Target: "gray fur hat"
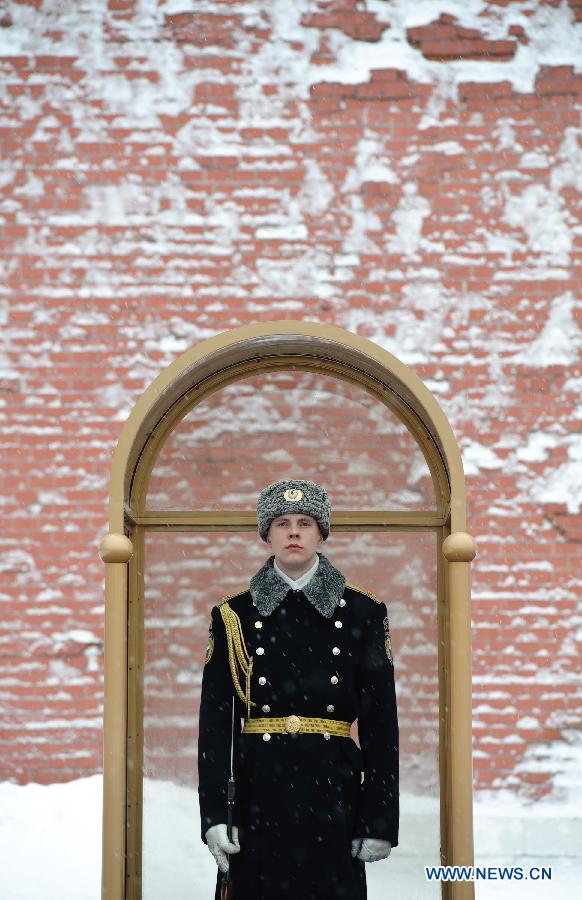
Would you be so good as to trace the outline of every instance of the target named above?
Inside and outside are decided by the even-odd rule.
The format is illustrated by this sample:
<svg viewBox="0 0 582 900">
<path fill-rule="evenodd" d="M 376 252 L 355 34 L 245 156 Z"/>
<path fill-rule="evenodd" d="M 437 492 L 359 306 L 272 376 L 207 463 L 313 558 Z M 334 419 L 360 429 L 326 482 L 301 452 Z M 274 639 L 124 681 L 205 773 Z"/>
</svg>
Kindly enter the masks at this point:
<svg viewBox="0 0 582 900">
<path fill-rule="evenodd" d="M 331 504 L 324 488 L 314 482 L 306 480 L 286 479 L 269 485 L 260 492 L 257 503 L 258 528 L 261 539 L 266 540 L 270 525 L 275 518 L 288 514 L 302 514 L 311 516 L 317 521 L 324 540 L 328 537 L 330 529 Z"/>
</svg>

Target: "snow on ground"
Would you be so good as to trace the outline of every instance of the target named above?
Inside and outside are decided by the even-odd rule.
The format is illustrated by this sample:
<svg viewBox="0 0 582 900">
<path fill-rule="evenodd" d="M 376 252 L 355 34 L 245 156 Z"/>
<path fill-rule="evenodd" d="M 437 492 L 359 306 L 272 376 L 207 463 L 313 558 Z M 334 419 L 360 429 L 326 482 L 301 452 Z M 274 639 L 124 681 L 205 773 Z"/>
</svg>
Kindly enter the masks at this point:
<svg viewBox="0 0 582 900">
<path fill-rule="evenodd" d="M 0 784 L 0 897 L 4 900 L 100 900 L 101 806 L 102 778 L 97 775 L 63 784 Z M 475 808 L 476 864 L 482 866 L 552 866 L 552 883 L 494 881 L 477 884 L 476 900 L 532 900 L 543 895 L 558 900 L 579 896 L 582 888 L 582 820 L 578 806 L 544 803 L 524 807 L 517 799 L 478 801 Z M 200 839 L 196 792 L 167 783 L 151 782 L 144 787 L 145 818 L 143 900 L 209 900 L 213 895 L 216 866 Z M 434 864 L 438 817 L 435 800 L 424 798 L 403 797 L 402 843 L 387 861 L 367 865 L 369 900 L 383 900 L 391 895 L 403 900 L 422 900 L 440 897 L 437 884 L 425 881 L 423 865 Z"/>
</svg>

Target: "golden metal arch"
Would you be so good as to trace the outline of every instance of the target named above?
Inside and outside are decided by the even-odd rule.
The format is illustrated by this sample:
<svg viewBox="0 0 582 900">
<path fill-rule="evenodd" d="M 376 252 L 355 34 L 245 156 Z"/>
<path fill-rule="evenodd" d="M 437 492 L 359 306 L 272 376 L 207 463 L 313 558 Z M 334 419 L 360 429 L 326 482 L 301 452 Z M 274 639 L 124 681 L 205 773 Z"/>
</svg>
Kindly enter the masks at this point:
<svg viewBox="0 0 582 900">
<path fill-rule="evenodd" d="M 112 461 L 109 503 L 109 526 L 112 546 L 121 547 L 123 534 L 131 539 L 122 551 L 103 554 L 110 575 L 106 580 L 106 620 L 103 846 L 102 897 L 111 900 L 137 898 L 126 863 L 128 856 L 127 831 L 130 824 L 133 863 L 139 856 L 135 811 L 128 817 L 128 796 L 140 793 L 134 764 L 132 780 L 128 780 L 127 739 L 141 729 L 139 704 L 128 696 L 128 667 L 140 654 L 139 640 L 130 633 L 126 644 L 128 600 L 136 604 L 138 584 L 135 566 L 128 580 L 128 545 L 141 559 L 145 529 L 253 529 L 257 527 L 253 511 L 154 511 L 146 509 L 147 489 L 151 472 L 162 446 L 185 415 L 210 394 L 241 378 L 282 368 L 316 372 L 348 381 L 369 392 L 396 414 L 419 444 L 433 479 L 437 509 L 407 512 L 351 510 L 333 516 L 334 529 L 399 530 L 434 530 L 441 551 L 437 557 L 439 648 L 441 819 L 441 853 L 443 864 L 473 865 L 471 726 L 470 596 L 470 563 L 475 553 L 474 540 L 465 534 L 466 498 L 461 455 L 449 423 L 438 402 L 417 375 L 387 351 L 368 340 L 336 327 L 308 322 L 279 321 L 241 327 L 206 340 L 180 356 L 157 377 L 138 400 L 123 429 Z M 468 900 L 474 896 L 472 883 L 443 883 L 443 897 Z"/>
</svg>

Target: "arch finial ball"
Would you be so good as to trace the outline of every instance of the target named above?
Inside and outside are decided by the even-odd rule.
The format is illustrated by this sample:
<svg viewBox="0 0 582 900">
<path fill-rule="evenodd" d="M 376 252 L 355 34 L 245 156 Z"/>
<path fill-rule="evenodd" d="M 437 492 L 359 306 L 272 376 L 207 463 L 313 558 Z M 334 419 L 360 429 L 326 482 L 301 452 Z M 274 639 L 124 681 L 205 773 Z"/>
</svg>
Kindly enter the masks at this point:
<svg viewBox="0 0 582 900">
<path fill-rule="evenodd" d="M 104 536 L 100 544 L 99 555 L 104 563 L 127 563 L 131 557 L 133 552 L 133 546 L 130 540 L 124 535 L 116 533 L 111 533 Z"/>
<path fill-rule="evenodd" d="M 446 559 L 450 562 L 470 562 L 476 557 L 476 544 L 474 538 L 469 534 L 465 532 L 457 532 L 448 536 L 443 543 L 443 553 Z"/>
</svg>

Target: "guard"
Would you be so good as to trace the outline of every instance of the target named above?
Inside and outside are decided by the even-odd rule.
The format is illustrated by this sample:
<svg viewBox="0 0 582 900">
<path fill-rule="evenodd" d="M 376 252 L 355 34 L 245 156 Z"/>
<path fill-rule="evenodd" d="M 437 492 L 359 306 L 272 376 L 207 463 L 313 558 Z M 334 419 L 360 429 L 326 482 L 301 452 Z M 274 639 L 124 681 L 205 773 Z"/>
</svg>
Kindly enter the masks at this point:
<svg viewBox="0 0 582 900">
<path fill-rule="evenodd" d="M 331 507 L 326 491 L 312 481 L 291 479 L 269 485 L 260 493 L 257 505 L 259 534 L 273 553 L 248 585 L 213 608 L 203 676 L 200 712 L 198 759 L 202 836 L 219 865 L 215 900 L 227 886 L 236 900 L 366 900 L 365 863 L 386 858 L 398 841 L 399 803 L 398 776 L 398 728 L 392 653 L 386 605 L 368 592 L 349 583 L 318 549 L 329 536 Z M 351 737 L 351 726 L 357 719 L 360 748 Z M 235 786 L 234 804 L 227 793 L 232 774 Z M 229 805 L 234 827 L 228 829 Z"/>
</svg>

